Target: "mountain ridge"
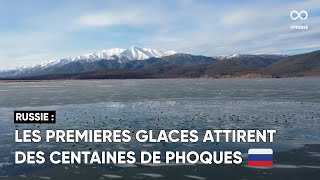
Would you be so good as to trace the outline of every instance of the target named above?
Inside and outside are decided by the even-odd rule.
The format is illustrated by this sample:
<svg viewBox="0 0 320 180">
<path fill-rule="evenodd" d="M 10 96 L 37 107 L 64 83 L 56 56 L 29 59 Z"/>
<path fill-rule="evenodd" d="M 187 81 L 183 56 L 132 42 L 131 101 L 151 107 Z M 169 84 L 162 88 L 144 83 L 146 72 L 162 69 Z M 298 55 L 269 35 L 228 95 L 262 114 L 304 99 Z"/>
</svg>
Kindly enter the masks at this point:
<svg viewBox="0 0 320 180">
<path fill-rule="evenodd" d="M 132 46 L 127 49 L 117 48 L 107 49 L 90 53 L 69 58 L 63 58 L 49 61 L 45 61 L 39 64 L 24 66 L 22 66 L 0 71 L 0 76 L 17 76 L 27 71 L 34 71 L 38 70 L 51 68 L 53 67 L 58 68 L 70 63 L 77 61 L 82 61 L 82 62 L 86 61 L 91 62 L 100 60 L 104 59 L 111 60 L 116 60 L 120 62 L 120 63 L 127 62 L 134 60 L 143 60 L 148 59 L 154 57 L 158 58 L 175 54 L 178 52 L 172 50 L 168 51 L 162 51 L 154 49 L 148 48 L 143 48 Z"/>
<path fill-rule="evenodd" d="M 171 54 L 161 54 L 154 50 L 140 48 L 139 51 L 145 50 L 150 53 L 139 54 L 133 50 L 131 60 L 127 55 L 124 57 L 120 55 L 111 58 L 95 59 L 93 60 L 79 59 L 72 61 L 60 66 L 55 64 L 41 69 L 30 69 L 17 75 L 8 76 L 4 73 L 0 72 L 0 78 L 5 79 L 84 79 L 88 78 L 92 79 L 127 78 L 192 78 L 209 77 L 213 78 L 234 77 L 287 77 L 294 76 L 315 75 L 320 74 L 320 51 L 316 51 L 308 53 L 293 56 L 261 54 L 259 55 L 241 54 L 219 57 L 211 57 L 179 53 L 175 52 Z M 119 55 L 126 50 L 120 49 L 115 49 Z M 147 54 L 149 58 L 145 59 L 144 55 Z"/>
</svg>

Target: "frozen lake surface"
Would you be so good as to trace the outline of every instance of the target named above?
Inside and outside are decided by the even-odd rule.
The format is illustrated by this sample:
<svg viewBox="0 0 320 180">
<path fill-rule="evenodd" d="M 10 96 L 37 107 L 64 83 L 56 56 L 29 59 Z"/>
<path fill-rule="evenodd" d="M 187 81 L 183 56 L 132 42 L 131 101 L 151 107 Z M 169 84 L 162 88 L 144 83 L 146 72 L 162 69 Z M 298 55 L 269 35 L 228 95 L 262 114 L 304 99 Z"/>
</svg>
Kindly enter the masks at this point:
<svg viewBox="0 0 320 180">
<path fill-rule="evenodd" d="M 210 143 L 193 144 L 189 143 L 164 143 L 150 144 L 133 142 L 127 143 L 108 144 L 98 143 L 94 144 L 84 143 L 73 144 L 69 143 L 60 144 L 50 143 L 24 143 L 18 144 L 14 142 L 14 129 L 31 129 L 128 129 L 134 132 L 140 129 L 150 129 L 154 130 L 167 129 L 195 129 L 202 131 L 209 129 L 274 129 L 278 131 L 273 144 L 255 144 L 254 147 L 272 147 L 276 153 L 300 148 L 307 144 L 318 144 L 320 140 L 320 78 L 291 78 L 289 79 L 175 79 L 153 80 L 96 80 L 74 81 L 26 82 L 20 82 L 0 83 L 0 132 L 1 138 L 0 149 L 0 176 L 9 176 L 27 173 L 39 169 L 39 166 L 14 165 L 14 150 L 40 150 L 44 151 L 63 150 L 121 150 L 182 150 L 186 151 L 191 150 L 199 151 L 208 150 L 212 151 L 225 149 L 232 150 L 240 150 L 245 153 L 252 144 Z M 41 110 L 57 110 L 57 123 L 53 125 L 28 125 L 24 124 L 18 125 L 13 125 L 13 110 Z M 203 178 L 203 174 L 189 174 L 180 178 Z M 105 173 L 105 178 L 120 177 L 119 173 Z M 41 168 L 52 168 L 50 164 L 41 166 Z M 142 176 L 147 176 L 142 172 L 136 172 Z"/>
</svg>

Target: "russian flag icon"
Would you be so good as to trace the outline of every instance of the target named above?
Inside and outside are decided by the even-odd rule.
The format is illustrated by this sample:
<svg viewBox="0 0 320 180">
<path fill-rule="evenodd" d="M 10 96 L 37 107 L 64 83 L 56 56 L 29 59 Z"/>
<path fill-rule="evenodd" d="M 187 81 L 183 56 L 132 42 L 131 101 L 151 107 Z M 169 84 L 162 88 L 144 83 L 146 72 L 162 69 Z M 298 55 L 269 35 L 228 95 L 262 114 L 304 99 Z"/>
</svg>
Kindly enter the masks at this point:
<svg viewBox="0 0 320 180">
<path fill-rule="evenodd" d="M 269 167 L 273 165 L 273 150 L 268 148 L 269 149 L 249 149 L 248 152 L 248 166 L 259 167 Z"/>
</svg>

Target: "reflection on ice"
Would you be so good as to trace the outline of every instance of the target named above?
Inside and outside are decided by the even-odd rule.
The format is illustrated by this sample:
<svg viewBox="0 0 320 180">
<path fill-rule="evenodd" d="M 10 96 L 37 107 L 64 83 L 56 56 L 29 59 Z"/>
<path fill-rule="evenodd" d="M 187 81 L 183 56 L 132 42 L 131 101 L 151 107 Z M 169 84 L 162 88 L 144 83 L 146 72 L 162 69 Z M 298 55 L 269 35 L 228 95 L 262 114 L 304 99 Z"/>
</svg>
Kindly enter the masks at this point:
<svg viewBox="0 0 320 180">
<path fill-rule="evenodd" d="M 164 177 L 163 175 L 154 173 L 139 173 L 139 175 L 145 176 L 153 178 L 157 178 Z"/>
<path fill-rule="evenodd" d="M 184 175 L 185 177 L 193 179 L 201 180 L 205 180 L 206 178 L 198 176 L 192 175 Z"/>
<path fill-rule="evenodd" d="M 104 174 L 101 176 L 106 177 L 112 179 L 117 179 L 122 178 L 122 176 L 111 174 Z"/>
</svg>

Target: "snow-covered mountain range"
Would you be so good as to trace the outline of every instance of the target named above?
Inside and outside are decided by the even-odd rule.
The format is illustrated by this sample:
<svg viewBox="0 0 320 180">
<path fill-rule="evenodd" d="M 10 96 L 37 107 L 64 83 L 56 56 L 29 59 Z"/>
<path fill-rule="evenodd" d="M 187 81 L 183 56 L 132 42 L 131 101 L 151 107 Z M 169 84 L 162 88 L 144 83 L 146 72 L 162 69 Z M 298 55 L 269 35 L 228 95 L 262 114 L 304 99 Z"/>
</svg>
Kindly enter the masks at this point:
<svg viewBox="0 0 320 180">
<path fill-rule="evenodd" d="M 281 55 L 276 55 L 262 54 L 258 55 L 242 54 L 236 54 L 232 55 L 211 57 L 199 55 L 195 55 L 180 53 L 173 51 L 163 51 L 147 48 L 141 48 L 133 46 L 127 49 L 116 48 L 99 51 L 86 54 L 69 58 L 64 58 L 56 60 L 48 61 L 35 65 L 24 66 L 12 69 L 0 71 L 0 78 L 5 79 L 7 78 L 16 79 L 28 77 L 61 76 L 68 74 L 77 74 L 97 72 L 110 72 L 111 70 L 132 71 L 138 70 L 166 68 L 170 66 L 175 67 L 179 67 L 211 63 L 216 61 L 231 62 L 236 62 L 239 64 L 257 64 L 260 66 L 265 66 L 284 57 Z M 227 72 L 229 65 L 223 67 Z"/>
<path fill-rule="evenodd" d="M 43 63 L 34 65 L 24 66 L 14 68 L 0 71 L 0 77 L 9 77 L 18 76 L 27 72 L 30 73 L 42 70 L 62 67 L 63 66 L 72 62 L 78 62 L 83 63 L 88 62 L 92 62 L 104 59 L 107 60 L 112 60 L 116 61 L 120 63 L 124 63 L 135 60 L 145 60 L 153 57 L 156 58 L 160 58 L 165 56 L 169 56 L 178 53 L 175 51 L 166 51 L 166 52 L 154 49 L 148 48 L 142 48 L 133 46 L 127 49 L 116 48 L 99 51 L 86 54 L 74 57 L 68 58 L 64 58 L 56 60 L 48 61 L 44 61 Z"/>
<path fill-rule="evenodd" d="M 154 57 L 160 58 L 161 57 L 171 55 L 176 53 L 178 53 L 174 51 L 170 51 L 164 52 L 159 50 L 147 48 L 141 48 L 132 46 L 128 49 L 116 48 L 95 52 L 71 58 L 67 58 L 67 60 L 71 61 L 82 60 L 87 60 L 91 61 L 103 59 L 109 59 L 111 60 L 117 58 L 117 59 L 138 60 L 142 60 Z"/>
</svg>

